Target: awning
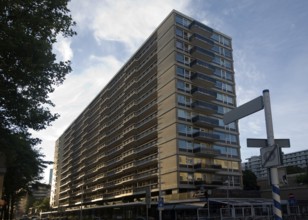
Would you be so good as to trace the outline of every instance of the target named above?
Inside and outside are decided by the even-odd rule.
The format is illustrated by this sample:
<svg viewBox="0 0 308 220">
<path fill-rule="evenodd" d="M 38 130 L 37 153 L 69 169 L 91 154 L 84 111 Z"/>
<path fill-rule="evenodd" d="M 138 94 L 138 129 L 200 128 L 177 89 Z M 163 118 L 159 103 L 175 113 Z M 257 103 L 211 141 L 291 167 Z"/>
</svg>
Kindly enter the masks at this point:
<svg viewBox="0 0 308 220">
<path fill-rule="evenodd" d="M 174 208 L 175 210 L 184 209 L 193 209 L 204 208 L 204 206 L 208 203 L 206 202 L 201 202 L 199 203 L 186 203 L 176 204 Z"/>
<path fill-rule="evenodd" d="M 234 206 L 246 206 L 271 205 L 273 204 L 273 200 L 269 199 L 259 198 L 222 198 L 211 198 L 209 199 L 211 204 L 212 202 L 216 203 L 219 203 Z"/>
<path fill-rule="evenodd" d="M 172 210 L 189 209 L 193 209 L 204 208 L 204 206 L 208 203 L 206 202 L 195 202 L 193 203 L 180 203 L 167 205 L 165 204 L 163 208 L 163 210 Z"/>
</svg>

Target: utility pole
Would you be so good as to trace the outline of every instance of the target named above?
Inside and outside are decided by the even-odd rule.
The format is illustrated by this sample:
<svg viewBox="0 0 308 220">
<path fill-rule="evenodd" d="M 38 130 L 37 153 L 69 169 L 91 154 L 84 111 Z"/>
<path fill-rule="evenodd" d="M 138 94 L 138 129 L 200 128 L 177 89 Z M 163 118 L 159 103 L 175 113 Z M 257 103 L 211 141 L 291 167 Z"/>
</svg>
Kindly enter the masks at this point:
<svg viewBox="0 0 308 220">
<path fill-rule="evenodd" d="M 280 193 L 279 183 L 278 168 L 276 167 L 271 167 L 270 170 L 272 189 L 272 196 L 274 204 L 274 210 L 275 220 L 282 220 L 281 204 Z M 274 133 L 273 128 L 272 117 L 270 99 L 269 90 L 263 90 L 263 95 L 264 108 L 266 127 L 267 135 L 267 140 L 268 146 L 274 146 L 275 144 Z"/>
<path fill-rule="evenodd" d="M 282 220 L 282 216 L 280 194 L 279 183 L 278 170 L 278 166 L 280 166 L 282 161 L 280 149 L 282 147 L 290 147 L 290 139 L 274 139 L 274 135 L 272 117 L 270 99 L 269 90 L 263 90 L 263 96 L 260 96 L 230 111 L 225 114 L 223 120 L 225 125 L 245 117 L 258 111 L 264 109 L 267 135 L 267 139 L 247 139 L 247 147 L 260 147 L 262 166 L 266 168 L 270 168 L 271 181 L 272 187 L 273 206 L 274 216 L 275 220 Z"/>
</svg>

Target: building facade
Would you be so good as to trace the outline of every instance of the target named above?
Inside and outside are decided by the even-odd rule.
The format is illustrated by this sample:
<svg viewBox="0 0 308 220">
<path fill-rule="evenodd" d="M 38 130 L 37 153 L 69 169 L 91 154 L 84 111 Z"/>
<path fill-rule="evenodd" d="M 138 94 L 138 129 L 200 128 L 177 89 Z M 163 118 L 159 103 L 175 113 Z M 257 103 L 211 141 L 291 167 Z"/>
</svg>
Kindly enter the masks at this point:
<svg viewBox="0 0 308 220">
<path fill-rule="evenodd" d="M 302 168 L 307 168 L 308 164 L 308 150 L 304 150 L 302 151 L 294 152 L 286 154 L 283 154 L 283 163 L 280 168 L 284 167 L 291 166 L 296 166 Z M 248 157 L 247 162 L 246 161 L 243 165 L 243 169 L 246 170 L 250 170 L 255 173 L 255 174 L 258 178 L 267 177 L 268 174 L 267 169 L 262 167 L 262 163 L 261 158 L 260 156 L 253 156 L 249 158 Z"/>
<path fill-rule="evenodd" d="M 147 40 L 67 129 L 56 142 L 51 204 L 54 208 L 78 206 L 82 204 L 94 207 L 115 204 L 131 203 L 148 199 L 155 203 L 161 195 L 166 202 L 192 197 L 197 190 L 221 188 L 241 188 L 241 178 L 239 134 L 237 124 L 224 125 L 222 119 L 224 113 L 236 107 L 236 99 L 231 38 L 199 22 L 176 11 L 172 11 Z"/>
</svg>

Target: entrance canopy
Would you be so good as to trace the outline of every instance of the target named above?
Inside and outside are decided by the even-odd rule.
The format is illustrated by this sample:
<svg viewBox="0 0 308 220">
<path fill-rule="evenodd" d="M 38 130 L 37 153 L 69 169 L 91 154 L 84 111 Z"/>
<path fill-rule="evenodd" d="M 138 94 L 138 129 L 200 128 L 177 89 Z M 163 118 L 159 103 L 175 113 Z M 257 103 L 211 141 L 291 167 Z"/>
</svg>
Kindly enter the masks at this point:
<svg viewBox="0 0 308 220">
<path fill-rule="evenodd" d="M 241 206 L 239 207 L 248 206 L 260 206 L 269 205 L 269 206 L 273 204 L 273 200 L 272 199 L 256 198 L 210 198 L 209 201 L 211 203 L 218 203 L 233 206 Z"/>
</svg>

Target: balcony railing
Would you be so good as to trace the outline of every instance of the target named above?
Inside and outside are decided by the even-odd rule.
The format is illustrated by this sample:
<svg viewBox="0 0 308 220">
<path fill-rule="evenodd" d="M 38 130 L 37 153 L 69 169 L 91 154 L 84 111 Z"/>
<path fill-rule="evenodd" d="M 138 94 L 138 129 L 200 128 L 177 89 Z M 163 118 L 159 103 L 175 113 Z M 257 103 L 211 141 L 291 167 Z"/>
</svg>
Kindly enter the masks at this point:
<svg viewBox="0 0 308 220">
<path fill-rule="evenodd" d="M 199 73 L 198 72 L 193 74 L 192 74 L 190 78 L 191 80 L 197 84 L 200 84 L 206 86 L 214 86 L 216 84 L 216 80 L 205 74 Z"/>
<path fill-rule="evenodd" d="M 198 125 L 212 127 L 219 126 L 219 122 L 218 119 L 211 118 L 203 116 L 198 115 L 194 117 L 193 116 L 192 121 L 193 123 Z"/>
<path fill-rule="evenodd" d="M 197 147 L 199 148 L 195 148 L 193 151 L 195 154 L 208 156 L 212 156 L 212 157 L 220 155 L 220 151 L 219 150 L 215 150 L 210 148 L 204 147 Z"/>
<path fill-rule="evenodd" d="M 194 97 L 202 99 L 205 99 L 206 98 L 211 100 L 216 99 L 217 95 L 218 94 L 214 91 L 208 89 L 197 87 L 195 87 L 191 89 L 191 93 Z"/>
<path fill-rule="evenodd" d="M 220 136 L 216 134 L 210 133 L 200 131 L 198 132 L 193 133 L 193 137 L 196 139 L 203 141 L 209 141 L 213 142 L 218 141 Z"/>
<path fill-rule="evenodd" d="M 200 101 L 196 101 L 192 103 L 192 108 L 193 108 L 202 112 L 206 114 L 217 112 L 218 108 L 219 107 L 212 104 L 206 102 Z"/>
<path fill-rule="evenodd" d="M 205 164 L 197 163 L 199 164 L 195 164 L 194 167 L 195 170 L 209 172 L 216 172 L 222 169 L 222 166 L 221 165 L 209 164 Z"/>
</svg>

